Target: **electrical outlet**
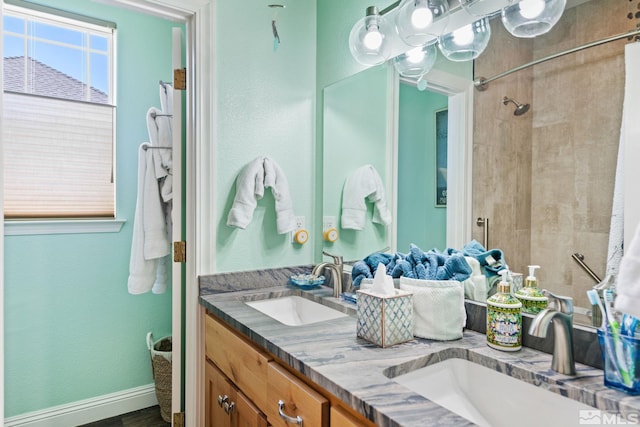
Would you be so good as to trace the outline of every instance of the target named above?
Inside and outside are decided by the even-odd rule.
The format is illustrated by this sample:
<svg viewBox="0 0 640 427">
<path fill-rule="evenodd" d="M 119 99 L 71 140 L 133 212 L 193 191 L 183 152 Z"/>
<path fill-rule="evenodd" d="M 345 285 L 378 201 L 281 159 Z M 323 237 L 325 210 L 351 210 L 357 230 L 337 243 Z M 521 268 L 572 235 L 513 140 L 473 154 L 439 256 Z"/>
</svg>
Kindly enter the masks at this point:
<svg viewBox="0 0 640 427">
<path fill-rule="evenodd" d="M 295 219 L 296 227 L 290 234 L 291 243 L 296 243 L 296 233 L 300 230 L 305 230 L 305 217 L 303 216 L 296 216 Z M 308 238 L 308 233 L 307 236 Z"/>
<path fill-rule="evenodd" d="M 331 228 L 336 228 L 336 217 L 334 216 L 324 216 L 323 219 L 323 232 Z"/>
</svg>

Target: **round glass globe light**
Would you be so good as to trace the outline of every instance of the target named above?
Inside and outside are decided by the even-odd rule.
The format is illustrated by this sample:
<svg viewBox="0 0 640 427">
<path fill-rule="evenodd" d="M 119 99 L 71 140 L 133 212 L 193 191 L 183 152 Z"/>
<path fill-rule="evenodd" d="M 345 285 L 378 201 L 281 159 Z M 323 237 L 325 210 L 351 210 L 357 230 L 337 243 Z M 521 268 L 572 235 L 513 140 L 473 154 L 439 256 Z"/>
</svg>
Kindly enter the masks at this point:
<svg viewBox="0 0 640 427">
<path fill-rule="evenodd" d="M 478 57 L 488 45 L 491 34 L 491 29 L 487 16 L 442 36 L 438 38 L 438 46 L 445 57 L 451 61 L 460 62 L 472 60 Z"/>
<path fill-rule="evenodd" d="M 504 26 L 513 36 L 523 38 L 532 38 L 547 33 L 558 21 L 562 15 L 566 4 L 566 0 L 522 0 L 502 9 L 501 14 L 501 18 Z"/>
<path fill-rule="evenodd" d="M 432 43 L 424 46 L 414 48 L 394 58 L 394 66 L 400 75 L 405 76 L 403 77 L 417 78 L 429 72 L 433 67 L 437 58 L 437 49 L 435 43 Z"/>
<path fill-rule="evenodd" d="M 359 20 L 353 27 L 350 33 L 349 40 L 349 45 L 350 51 L 355 60 L 361 64 L 368 66 L 378 65 L 384 63 L 389 57 L 389 52 L 387 35 L 391 29 L 384 18 L 377 14 L 370 14 Z"/>
<path fill-rule="evenodd" d="M 404 43 L 410 46 L 421 46 L 436 39 L 439 34 L 440 29 L 444 28 L 449 19 L 448 14 L 449 8 L 447 0 L 403 0 L 400 4 L 395 20 L 395 25 L 396 31 Z"/>
</svg>

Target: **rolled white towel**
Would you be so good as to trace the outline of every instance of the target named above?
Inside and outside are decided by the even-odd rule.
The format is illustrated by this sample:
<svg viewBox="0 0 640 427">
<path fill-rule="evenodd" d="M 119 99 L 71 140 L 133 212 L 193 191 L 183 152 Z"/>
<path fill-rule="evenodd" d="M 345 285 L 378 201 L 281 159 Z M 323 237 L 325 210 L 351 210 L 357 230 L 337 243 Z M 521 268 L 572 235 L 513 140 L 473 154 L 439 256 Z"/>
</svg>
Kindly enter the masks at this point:
<svg viewBox="0 0 640 427">
<path fill-rule="evenodd" d="M 640 225 L 638 225 L 633 238 L 620 263 L 620 270 L 617 278 L 616 289 L 615 309 L 621 312 L 640 318 Z"/>
</svg>

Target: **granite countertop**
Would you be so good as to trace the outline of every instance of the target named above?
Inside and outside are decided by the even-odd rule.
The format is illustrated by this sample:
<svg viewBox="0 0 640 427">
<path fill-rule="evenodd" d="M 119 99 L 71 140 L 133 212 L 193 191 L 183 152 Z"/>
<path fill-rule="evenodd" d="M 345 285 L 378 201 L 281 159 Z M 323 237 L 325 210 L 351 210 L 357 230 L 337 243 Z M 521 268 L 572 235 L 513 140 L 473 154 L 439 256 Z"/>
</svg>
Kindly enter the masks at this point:
<svg viewBox="0 0 640 427">
<path fill-rule="evenodd" d="M 525 347 L 516 352 L 503 352 L 487 347 L 485 335 L 465 329 L 463 339 L 444 342 L 420 339 L 386 348 L 382 348 L 356 337 L 356 321 L 355 306 L 331 297 L 331 289 L 324 286 L 312 291 L 302 291 L 287 285 L 271 286 L 275 283 L 286 283 L 287 272 L 282 276 L 270 274 L 256 278 L 257 288 L 235 291 L 230 279 L 228 288 L 218 286 L 225 281 L 225 275 L 218 275 L 216 280 L 200 279 L 202 305 L 259 346 L 264 348 L 379 426 L 457 426 L 474 425 L 467 420 L 395 382 L 394 377 L 451 357 L 466 359 L 573 399 L 603 411 L 637 418 L 640 413 L 640 397 L 633 397 L 603 386 L 603 371 L 577 362 L 577 376 L 562 375 L 550 370 L 551 355 Z M 246 301 L 277 297 L 286 295 L 299 295 L 317 300 L 350 315 L 342 318 L 301 326 L 287 326 L 246 305 Z M 215 281 L 217 285 L 214 291 L 210 285 Z M 578 425 L 579 412 L 574 417 Z"/>
</svg>

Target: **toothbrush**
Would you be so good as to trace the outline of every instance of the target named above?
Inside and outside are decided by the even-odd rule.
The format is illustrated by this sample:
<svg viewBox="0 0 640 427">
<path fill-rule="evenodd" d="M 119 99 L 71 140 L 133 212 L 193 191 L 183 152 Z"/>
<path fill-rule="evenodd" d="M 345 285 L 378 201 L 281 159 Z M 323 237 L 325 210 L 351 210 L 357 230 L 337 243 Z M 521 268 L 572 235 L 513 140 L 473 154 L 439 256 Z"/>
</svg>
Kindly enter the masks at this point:
<svg viewBox="0 0 640 427">
<path fill-rule="evenodd" d="M 616 372 L 620 372 L 616 359 L 615 353 L 613 347 L 607 343 L 607 317 L 606 312 L 598 293 L 595 289 L 592 289 L 586 292 L 591 305 L 597 305 L 601 311 L 601 315 L 602 321 L 601 328 L 604 334 L 604 338 L 605 340 L 604 345 L 607 356 L 613 368 Z"/>
<path fill-rule="evenodd" d="M 637 328 L 639 320 L 635 317 L 624 312 L 621 327 L 621 334 L 631 337 L 634 337 L 636 328 Z"/>
<path fill-rule="evenodd" d="M 602 322 L 601 327 L 604 331 L 606 328 L 606 318 L 607 320 L 605 309 L 599 296 L 595 289 L 587 290 L 587 295 L 590 302 L 592 306 L 597 305 L 601 313 Z"/>
<path fill-rule="evenodd" d="M 631 378 L 627 369 L 626 361 L 623 342 L 621 340 L 619 335 L 620 331 L 620 327 L 614 315 L 612 306 L 613 300 L 613 292 L 611 288 L 604 291 L 605 304 L 605 308 L 607 319 L 613 338 L 614 347 L 617 363 L 619 367 L 618 371 L 619 371 L 623 381 L 626 386 L 630 387 L 632 384 Z"/>
</svg>

